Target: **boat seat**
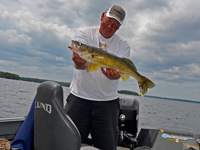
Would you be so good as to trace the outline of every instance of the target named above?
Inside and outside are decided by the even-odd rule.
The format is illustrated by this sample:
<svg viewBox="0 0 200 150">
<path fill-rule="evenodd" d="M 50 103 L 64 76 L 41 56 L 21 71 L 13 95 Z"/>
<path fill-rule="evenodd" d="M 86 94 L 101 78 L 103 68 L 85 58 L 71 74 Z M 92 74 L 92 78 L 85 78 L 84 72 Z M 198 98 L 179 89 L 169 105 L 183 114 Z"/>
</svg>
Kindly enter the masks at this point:
<svg viewBox="0 0 200 150">
<path fill-rule="evenodd" d="M 65 114 L 63 110 L 63 91 L 62 87 L 58 84 L 54 82 L 50 81 L 46 81 L 41 84 L 40 85 L 37 89 L 36 99 L 35 99 L 34 122 L 34 149 L 39 150 L 94 150 L 99 150 L 91 146 L 84 146 L 86 145 L 81 146 L 81 139 L 80 134 L 77 128 L 73 122 L 68 115 Z"/>
</svg>

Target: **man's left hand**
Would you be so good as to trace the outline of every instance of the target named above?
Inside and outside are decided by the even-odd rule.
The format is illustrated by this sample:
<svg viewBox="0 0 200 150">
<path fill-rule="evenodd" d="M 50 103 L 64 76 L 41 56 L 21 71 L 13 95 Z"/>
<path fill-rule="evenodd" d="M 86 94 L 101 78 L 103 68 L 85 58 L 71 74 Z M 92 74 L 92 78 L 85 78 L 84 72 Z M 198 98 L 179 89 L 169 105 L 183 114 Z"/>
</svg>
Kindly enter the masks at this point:
<svg viewBox="0 0 200 150">
<path fill-rule="evenodd" d="M 105 68 L 105 71 L 104 68 L 101 68 L 103 74 L 105 74 L 108 78 L 112 80 L 119 79 L 120 77 L 120 76 L 119 72 L 113 69 L 109 68 Z"/>
</svg>

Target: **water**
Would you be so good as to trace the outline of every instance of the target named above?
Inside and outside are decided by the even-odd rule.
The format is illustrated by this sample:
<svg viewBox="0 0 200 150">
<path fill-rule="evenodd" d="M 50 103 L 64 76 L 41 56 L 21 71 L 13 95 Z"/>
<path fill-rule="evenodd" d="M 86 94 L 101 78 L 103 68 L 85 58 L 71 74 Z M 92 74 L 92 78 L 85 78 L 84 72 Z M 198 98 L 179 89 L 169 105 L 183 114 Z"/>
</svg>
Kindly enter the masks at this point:
<svg viewBox="0 0 200 150">
<path fill-rule="evenodd" d="M 39 83 L 29 82 L 24 81 L 12 80 L 0 78 L 0 118 L 5 118 L 22 117 L 26 116 L 28 113 L 32 103 L 36 94 L 37 87 L 40 85 Z M 68 91 L 70 90 L 66 87 L 63 87 L 63 91 Z M 65 99 L 66 99 L 67 95 L 65 93 L 64 98 Z M 65 104 L 65 100 L 64 101 Z"/>
<path fill-rule="evenodd" d="M 186 131 L 196 133 L 194 134 L 200 133 L 200 111 L 199 106 L 200 108 L 200 103 L 196 103 L 188 102 L 177 101 L 154 98 L 143 97 L 135 96 L 135 98 L 139 101 L 140 105 L 139 118 L 139 127 L 159 129 L 174 129 L 182 131 Z M 22 81 L 12 80 L 0 78 L 0 118 L 22 117 L 27 115 L 31 106 L 33 100 L 35 96 L 37 87 L 39 86 L 39 83 L 35 83 Z M 64 104 L 69 91 L 68 87 L 63 87 L 64 95 Z"/>
</svg>

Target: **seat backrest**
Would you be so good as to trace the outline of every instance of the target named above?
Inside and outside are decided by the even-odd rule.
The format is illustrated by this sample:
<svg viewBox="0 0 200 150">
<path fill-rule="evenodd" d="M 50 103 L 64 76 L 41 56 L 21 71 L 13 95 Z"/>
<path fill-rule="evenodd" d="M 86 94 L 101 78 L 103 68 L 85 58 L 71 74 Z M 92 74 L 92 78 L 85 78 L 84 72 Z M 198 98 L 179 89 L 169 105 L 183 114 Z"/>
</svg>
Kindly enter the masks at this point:
<svg viewBox="0 0 200 150">
<path fill-rule="evenodd" d="M 81 144 L 81 139 L 78 130 L 70 118 L 70 117 L 65 114 L 63 110 L 63 91 L 62 87 L 58 84 L 54 82 L 50 81 L 47 81 L 43 83 L 37 88 L 36 100 L 35 101 L 34 124 L 34 149 L 37 150 L 80 150 Z"/>
</svg>

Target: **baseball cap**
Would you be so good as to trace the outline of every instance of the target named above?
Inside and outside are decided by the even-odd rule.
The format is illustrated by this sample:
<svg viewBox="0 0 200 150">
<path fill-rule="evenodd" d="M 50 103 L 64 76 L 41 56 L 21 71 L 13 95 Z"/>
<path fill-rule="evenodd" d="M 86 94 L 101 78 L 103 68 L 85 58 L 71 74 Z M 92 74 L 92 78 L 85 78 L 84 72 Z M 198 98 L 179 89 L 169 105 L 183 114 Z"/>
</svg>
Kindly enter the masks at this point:
<svg viewBox="0 0 200 150">
<path fill-rule="evenodd" d="M 121 24 L 123 24 L 123 22 L 125 18 L 125 12 L 123 8 L 117 5 L 112 5 L 114 6 L 109 7 L 106 11 L 105 13 L 107 17 L 110 17 L 115 19 Z"/>
</svg>

